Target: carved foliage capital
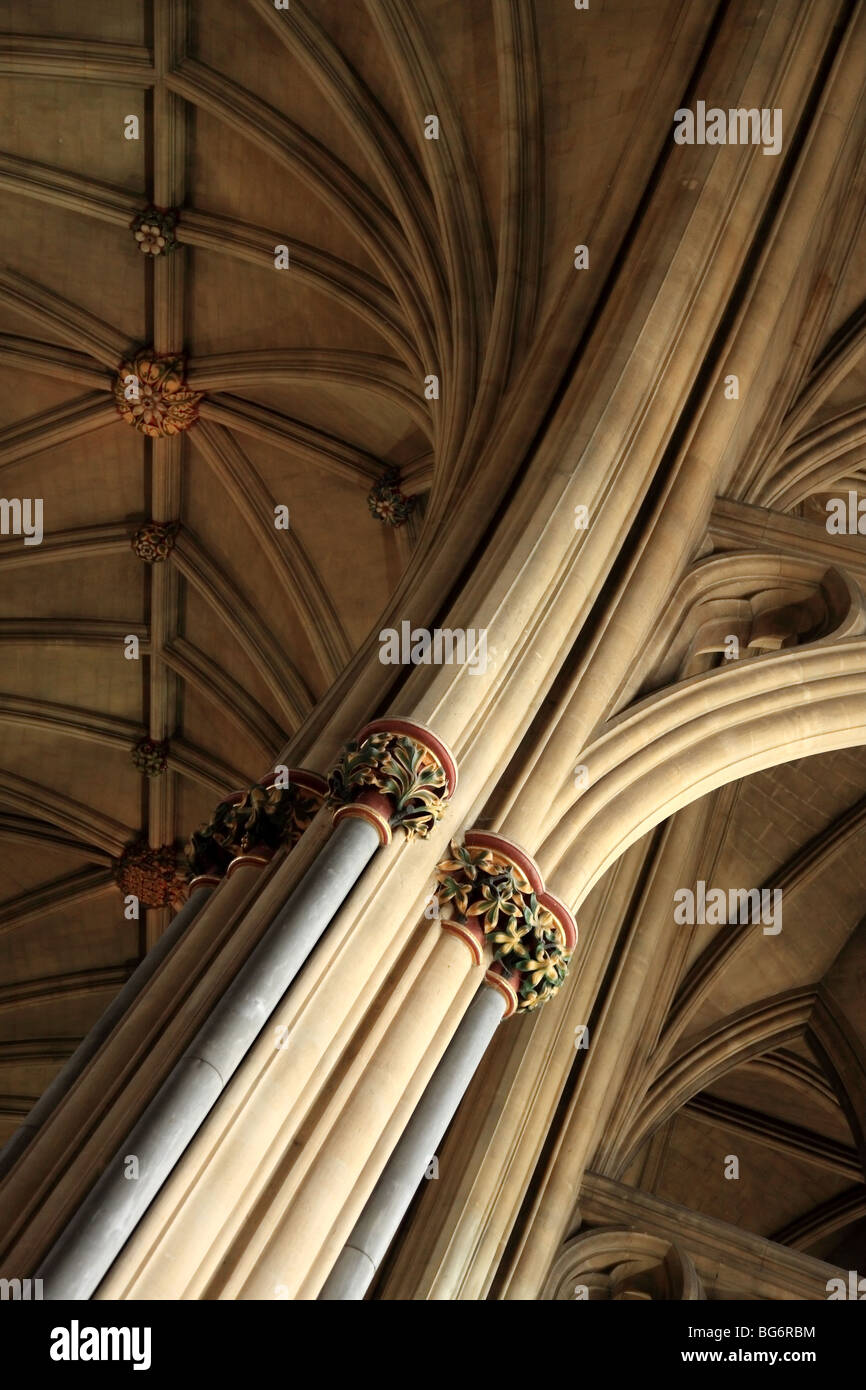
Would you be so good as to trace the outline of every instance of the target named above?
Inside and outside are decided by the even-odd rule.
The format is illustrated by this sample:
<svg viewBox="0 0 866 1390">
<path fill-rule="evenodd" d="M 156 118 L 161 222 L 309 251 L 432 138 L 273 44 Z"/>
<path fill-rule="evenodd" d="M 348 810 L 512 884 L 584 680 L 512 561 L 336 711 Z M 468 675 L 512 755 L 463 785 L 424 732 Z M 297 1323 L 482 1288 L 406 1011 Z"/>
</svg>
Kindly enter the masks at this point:
<svg viewBox="0 0 866 1390">
<path fill-rule="evenodd" d="M 574 942 L 567 926 L 550 907 L 556 901 L 545 893 L 530 861 L 504 853 L 488 844 L 459 843 L 452 839 L 450 856 L 437 865 L 437 896 L 440 912 L 466 927 L 476 927 L 492 950 L 499 972 L 516 997 L 516 1012 L 532 1011 L 558 991 L 565 980 Z"/>
<path fill-rule="evenodd" d="M 368 794 L 388 799 L 391 809 L 388 819 L 393 829 L 402 828 L 408 840 L 427 837 L 435 824 L 443 815 L 453 787 L 450 758 L 412 735 L 399 726 L 391 729 L 372 726 L 347 745 L 329 778 L 329 804 L 343 807 Z"/>
<path fill-rule="evenodd" d="M 295 780 L 290 776 L 288 787 L 262 782 L 244 791 L 235 793 L 218 804 L 211 821 L 192 834 L 185 851 L 191 877 L 214 872 L 223 873 L 234 858 L 258 850 L 275 850 L 283 846 L 294 847 L 322 805 L 325 795 L 325 781 L 307 772 Z"/>
</svg>

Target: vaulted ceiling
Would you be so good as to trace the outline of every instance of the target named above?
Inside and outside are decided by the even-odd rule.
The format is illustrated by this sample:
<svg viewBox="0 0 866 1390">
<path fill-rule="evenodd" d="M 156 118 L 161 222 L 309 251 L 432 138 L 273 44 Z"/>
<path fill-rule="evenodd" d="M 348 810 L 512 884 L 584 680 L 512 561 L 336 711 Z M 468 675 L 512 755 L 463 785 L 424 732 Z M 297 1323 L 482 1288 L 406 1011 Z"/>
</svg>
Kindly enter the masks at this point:
<svg viewBox="0 0 866 1390">
<path fill-rule="evenodd" d="M 143 837 L 154 847 L 184 842 L 224 792 L 258 778 L 275 760 L 376 621 L 420 534 L 431 547 L 478 466 L 478 445 L 508 401 L 508 390 L 574 286 L 574 243 L 591 241 L 599 274 L 612 263 L 642 191 L 639 177 L 611 192 L 618 169 L 647 167 L 667 137 L 667 113 L 652 92 L 676 4 L 637 16 L 625 46 L 612 13 L 589 72 L 575 15 L 556 3 L 467 6 L 324 0 L 278 12 L 270 0 L 143 0 L 113 8 L 97 0 L 1 0 L 0 465 L 4 497 L 44 500 L 43 544 L 0 536 L 0 855 L 3 964 L 0 1000 L 0 1137 L 9 1132 L 166 922 L 167 908 L 127 921 L 113 873 L 124 847 Z M 151 439 L 121 420 L 113 394 L 118 372 L 141 349 L 186 356 L 188 385 L 204 395 L 189 433 Z M 179 210 L 176 248 L 155 259 L 142 253 L 130 223 L 150 206 Z M 390 467 L 415 505 L 408 524 L 394 528 L 372 517 L 366 497 Z M 130 546 L 139 527 L 152 521 L 180 524 L 169 560 L 148 565 Z M 150 778 L 133 765 L 132 748 L 143 738 L 169 742 L 167 772 Z M 705 24 L 684 23 L 671 73 L 694 60 Z M 542 392 L 521 398 L 529 432 L 558 384 L 546 377 Z M 487 481 L 491 507 L 511 480 L 500 473 Z M 290 529 L 276 529 L 274 507 L 289 507 Z M 126 637 L 139 637 L 139 660 L 124 657 Z M 432 113 L 441 123 L 437 142 L 424 137 Z M 440 378 L 439 400 L 424 385 L 431 374 Z M 585 314 L 601 280 L 583 294 Z"/>
<path fill-rule="evenodd" d="M 776 920 L 765 930 L 770 913 L 759 924 L 681 925 L 674 928 L 669 1012 L 661 1024 L 656 1019 L 645 1070 L 631 1080 L 594 1161 L 600 1170 L 649 1192 L 844 1267 L 866 1238 L 866 990 L 866 752 L 857 749 L 792 762 L 732 785 L 715 798 L 695 878 L 726 892 L 749 885 L 781 893 Z"/>
</svg>

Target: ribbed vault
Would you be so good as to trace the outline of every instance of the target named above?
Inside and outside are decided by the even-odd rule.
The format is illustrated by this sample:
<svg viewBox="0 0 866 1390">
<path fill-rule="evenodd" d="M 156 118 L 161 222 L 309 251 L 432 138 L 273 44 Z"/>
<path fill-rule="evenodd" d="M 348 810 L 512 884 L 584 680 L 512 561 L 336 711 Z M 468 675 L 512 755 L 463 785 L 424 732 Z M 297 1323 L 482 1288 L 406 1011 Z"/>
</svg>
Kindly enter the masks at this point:
<svg viewBox="0 0 866 1390">
<path fill-rule="evenodd" d="M 127 918 L 114 875 L 131 844 L 180 847 L 221 796 L 273 766 L 335 742 L 402 692 L 405 675 L 373 660 L 380 625 L 484 607 L 489 587 L 504 663 L 477 702 L 443 671 L 413 700 L 433 724 L 448 707 L 469 762 L 489 723 L 513 743 L 494 794 L 478 774 L 476 813 L 517 840 L 527 830 L 554 890 L 583 910 L 582 933 L 610 938 L 609 955 L 576 966 L 557 1021 L 533 1017 L 496 1039 L 447 1142 L 474 1156 L 423 1196 L 410 1228 L 421 1278 L 396 1262 L 382 1288 L 463 1297 L 502 1292 L 542 1200 L 555 1146 L 578 1169 L 696 1209 L 822 1259 L 856 1236 L 866 1213 L 866 1043 L 863 849 L 866 832 L 866 541 L 826 531 L 827 501 L 843 492 L 866 496 L 866 272 L 862 260 L 866 122 L 862 100 L 833 87 L 855 25 L 840 11 L 802 118 L 784 193 L 768 166 L 689 181 L 669 166 L 670 117 L 699 62 L 721 82 L 737 64 L 703 45 L 725 22 L 726 6 L 605 4 L 588 47 L 568 3 L 297 0 L 146 0 L 120 7 L 0 0 L 0 470 L 4 497 L 44 500 L 44 538 L 0 535 L 0 1142 L 7 1137 L 167 923 L 167 908 Z M 755 922 L 684 932 L 670 922 L 671 889 L 700 879 L 784 892 L 785 931 L 769 938 Z M 178 358 L 198 417 L 187 431 L 145 435 L 120 418 L 123 372 L 141 353 Z M 572 1043 L 591 995 L 598 1039 L 607 1022 L 603 990 L 632 951 L 633 1030 L 607 1033 L 609 1083 L 595 1082 Z M 823 184 L 808 176 L 812 119 L 836 120 L 832 99 L 852 110 Z M 371 515 L 367 495 L 387 474 L 416 502 L 408 523 L 393 528 Z M 175 248 L 143 256 L 131 223 L 173 210 Z M 695 532 L 684 571 L 660 576 L 658 557 L 688 520 Z M 799 271 L 763 342 L 753 325 L 792 260 Z M 760 1181 L 721 1188 L 716 1157 L 739 1150 Z M 509 1126 L 502 1096 L 545 1123 L 536 1150 Z M 662 224 L 706 270 L 699 293 L 658 231 Z M 709 397 L 725 367 L 741 371 L 742 411 Z M 148 776 L 132 753 L 144 740 L 164 751 L 163 769 Z M 720 244 L 743 233 L 755 239 L 741 263 Z M 572 526 L 575 501 L 593 505 L 587 538 Z M 591 276 L 575 270 L 574 243 L 591 245 Z M 740 58 L 751 81 L 760 27 Z M 630 659 L 604 664 L 627 632 Z M 437 1255 L 446 1210 L 454 1247 Z M 577 758 L 591 773 L 585 791 L 571 772 Z"/>
</svg>

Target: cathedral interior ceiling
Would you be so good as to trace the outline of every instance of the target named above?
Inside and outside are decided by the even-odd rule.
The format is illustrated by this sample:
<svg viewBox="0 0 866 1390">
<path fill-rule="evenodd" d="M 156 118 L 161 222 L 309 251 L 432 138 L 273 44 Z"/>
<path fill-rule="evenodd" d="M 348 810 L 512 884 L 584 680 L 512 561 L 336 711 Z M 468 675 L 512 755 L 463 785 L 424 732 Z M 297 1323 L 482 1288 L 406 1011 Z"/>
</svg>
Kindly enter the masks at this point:
<svg viewBox="0 0 866 1390">
<path fill-rule="evenodd" d="M 559 382 L 534 373 L 546 343 L 560 333 L 572 341 L 604 304 L 654 165 L 668 140 L 676 73 L 691 69 L 706 37 L 711 6 L 607 4 L 598 15 L 604 37 L 587 52 L 565 4 L 415 4 L 424 21 L 407 31 L 389 0 L 293 2 L 288 28 L 265 0 L 164 0 L 151 4 L 0 0 L 0 279 L 0 466 L 3 497 L 44 500 L 42 543 L 0 536 L 0 1144 L 11 1133 L 168 920 L 166 908 L 126 921 L 114 871 L 126 846 L 182 844 L 225 792 L 251 783 L 301 740 L 313 712 L 372 631 L 406 574 L 433 565 L 456 512 L 465 508 L 480 534 L 519 478 L 520 453 L 504 468 L 478 446 L 516 419 L 527 442 L 545 419 Z M 672 924 L 662 939 L 669 984 L 589 1165 L 596 1173 L 840 1264 L 866 1229 L 866 750 L 839 747 L 743 777 L 706 798 L 706 831 L 690 877 L 726 890 L 746 883 L 784 892 L 784 931 Z M 826 501 L 840 491 L 866 495 L 866 253 L 862 230 L 862 168 L 843 176 L 803 275 L 825 270 L 823 300 L 797 286 L 765 367 L 778 386 L 777 407 L 734 458 L 708 534 L 611 716 L 719 665 L 730 633 L 759 655 L 863 631 L 866 552 L 856 536 L 834 553 L 824 526 Z M 731 1151 L 753 1177 L 719 1187 L 717 1155 Z M 448 136 L 434 159 L 424 120 L 434 108 Z M 592 241 L 592 275 L 575 271 L 573 241 Z M 603 877 L 583 909 L 588 929 L 611 880 Z M 773 509 L 777 532 L 748 525 L 759 509 Z M 164 766 L 142 763 L 145 742 L 165 747 Z M 144 404 L 123 394 L 130 375 L 146 388 Z"/>
</svg>

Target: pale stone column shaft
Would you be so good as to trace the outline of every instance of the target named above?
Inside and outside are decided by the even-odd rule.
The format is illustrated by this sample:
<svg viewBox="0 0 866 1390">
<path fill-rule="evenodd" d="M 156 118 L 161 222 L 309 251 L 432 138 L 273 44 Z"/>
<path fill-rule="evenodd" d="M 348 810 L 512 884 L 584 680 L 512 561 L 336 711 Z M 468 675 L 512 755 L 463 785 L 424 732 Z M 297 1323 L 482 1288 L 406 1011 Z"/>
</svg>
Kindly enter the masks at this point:
<svg viewBox="0 0 866 1390">
<path fill-rule="evenodd" d="M 322 1301 L 356 1301 L 362 1299 L 408 1209 L 417 1188 L 504 1014 L 505 996 L 485 985 L 477 992 L 362 1213 L 319 1297 Z"/>
</svg>

